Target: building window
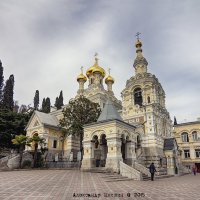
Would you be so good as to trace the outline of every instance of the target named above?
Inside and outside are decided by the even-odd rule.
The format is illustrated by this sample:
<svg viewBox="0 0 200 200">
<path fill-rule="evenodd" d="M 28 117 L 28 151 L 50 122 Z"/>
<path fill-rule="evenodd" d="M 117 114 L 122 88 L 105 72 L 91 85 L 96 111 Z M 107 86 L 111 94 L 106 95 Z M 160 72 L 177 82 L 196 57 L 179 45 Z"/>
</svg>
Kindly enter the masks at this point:
<svg viewBox="0 0 200 200">
<path fill-rule="evenodd" d="M 184 154 L 185 158 L 190 158 L 190 150 L 184 150 Z"/>
<path fill-rule="evenodd" d="M 90 79 L 90 80 L 91 85 L 92 84 L 94 83 L 93 78 Z"/>
<path fill-rule="evenodd" d="M 147 99 L 148 103 L 150 103 L 150 99 L 149 95 Z"/>
<path fill-rule="evenodd" d="M 53 148 L 57 148 L 57 140 L 53 140 Z"/>
<path fill-rule="evenodd" d="M 198 141 L 200 138 L 198 138 L 198 133 L 195 131 L 193 131 L 192 134 L 193 141 Z"/>
<path fill-rule="evenodd" d="M 182 142 L 189 142 L 189 140 L 188 133 L 185 132 L 181 134 L 182 140 Z"/>
<path fill-rule="evenodd" d="M 200 158 L 200 149 L 195 149 L 196 158 Z"/>
<path fill-rule="evenodd" d="M 134 103 L 135 105 L 139 105 L 142 106 L 142 101 L 143 103 L 142 96 L 142 92 L 141 88 L 136 88 L 134 91 Z"/>
</svg>

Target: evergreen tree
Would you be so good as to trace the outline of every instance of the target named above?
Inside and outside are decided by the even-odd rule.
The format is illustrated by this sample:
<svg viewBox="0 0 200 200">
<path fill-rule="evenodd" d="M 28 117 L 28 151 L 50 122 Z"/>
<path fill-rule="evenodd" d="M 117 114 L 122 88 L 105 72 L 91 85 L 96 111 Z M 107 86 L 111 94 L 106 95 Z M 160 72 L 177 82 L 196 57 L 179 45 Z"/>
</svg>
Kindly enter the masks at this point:
<svg viewBox="0 0 200 200">
<path fill-rule="evenodd" d="M 2 89 L 3 87 L 4 79 L 3 72 L 3 68 L 1 60 L 0 61 L 0 101 L 1 103 L 3 93 Z"/>
<path fill-rule="evenodd" d="M 97 121 L 101 111 L 99 104 L 91 102 L 91 101 L 86 98 L 82 96 L 81 95 L 78 99 L 74 99 L 69 102 L 68 106 L 64 109 L 63 110 L 63 119 L 60 120 L 60 125 L 62 128 L 62 142 L 69 135 L 75 135 L 79 136 L 80 140 L 80 149 L 81 153 L 83 150 L 82 146 L 83 134 L 83 125 Z"/>
<path fill-rule="evenodd" d="M 58 109 L 59 109 L 59 98 L 57 96 L 55 102 L 54 106 Z"/>
<path fill-rule="evenodd" d="M 59 97 L 56 97 L 56 99 L 55 104 L 54 104 L 57 109 L 61 109 L 64 104 L 63 103 L 63 94 L 61 89 Z"/>
<path fill-rule="evenodd" d="M 43 98 L 42 105 L 42 110 L 40 111 L 47 113 L 49 113 L 51 108 L 50 98 L 49 97 L 45 98 L 47 99 Z"/>
<path fill-rule="evenodd" d="M 38 110 L 39 104 L 39 90 L 36 90 L 34 98 L 34 109 L 37 110 Z"/>
<path fill-rule="evenodd" d="M 64 105 L 63 102 L 63 94 L 61 89 L 59 97 L 59 104 L 60 108 Z"/>
<path fill-rule="evenodd" d="M 44 112 L 45 112 L 46 100 L 47 99 L 43 98 L 41 111 Z"/>
<path fill-rule="evenodd" d="M 32 112 L 23 114 L 24 113 L 17 113 L 12 111 L 8 109 L 0 109 L 0 148 L 3 147 L 10 148 L 14 148 L 14 147 L 11 141 L 15 136 L 15 135 L 19 135 L 20 133 L 25 135 L 25 128 L 31 116 Z"/>
<path fill-rule="evenodd" d="M 51 108 L 51 104 L 50 99 L 48 96 L 46 99 L 46 106 L 45 104 L 46 110 L 45 109 L 46 113 L 50 113 Z"/>
<path fill-rule="evenodd" d="M 8 109 L 12 111 L 14 106 L 13 93 L 14 95 L 14 75 L 10 75 L 9 79 L 7 80 L 3 90 L 2 106 L 2 107 Z"/>
<path fill-rule="evenodd" d="M 177 125 L 177 121 L 175 115 L 174 118 L 174 125 Z"/>
</svg>

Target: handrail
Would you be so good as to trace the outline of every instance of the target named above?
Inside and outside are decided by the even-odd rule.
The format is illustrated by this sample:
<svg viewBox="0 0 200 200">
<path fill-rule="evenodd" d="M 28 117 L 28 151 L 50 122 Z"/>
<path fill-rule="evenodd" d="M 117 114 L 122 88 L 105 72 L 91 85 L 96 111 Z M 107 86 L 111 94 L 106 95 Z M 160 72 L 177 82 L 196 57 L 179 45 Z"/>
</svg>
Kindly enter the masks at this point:
<svg viewBox="0 0 200 200">
<path fill-rule="evenodd" d="M 136 162 L 134 164 L 134 168 L 144 174 L 149 176 L 150 178 L 150 172 L 149 172 L 148 168 L 147 168 L 144 166 Z"/>
<path fill-rule="evenodd" d="M 142 180 L 142 176 L 141 172 L 129 166 L 121 161 L 120 162 L 120 174 L 123 176 L 127 176 L 125 177 L 131 178 L 135 180 Z"/>
</svg>

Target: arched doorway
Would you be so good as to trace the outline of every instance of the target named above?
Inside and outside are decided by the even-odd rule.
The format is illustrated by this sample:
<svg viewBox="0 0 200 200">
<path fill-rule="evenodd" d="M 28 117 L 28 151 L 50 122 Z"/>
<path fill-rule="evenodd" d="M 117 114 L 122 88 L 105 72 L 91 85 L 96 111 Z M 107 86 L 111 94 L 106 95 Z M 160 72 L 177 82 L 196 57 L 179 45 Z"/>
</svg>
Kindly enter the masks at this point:
<svg viewBox="0 0 200 200">
<path fill-rule="evenodd" d="M 94 160 L 93 165 L 95 167 L 105 167 L 107 155 L 108 150 L 106 136 L 105 134 L 101 134 L 99 137 L 96 135 L 94 135 L 91 142 L 93 143 L 92 146 L 93 151 L 93 155 L 92 156 Z"/>
<path fill-rule="evenodd" d="M 126 163 L 126 144 L 127 142 L 126 137 L 123 133 L 121 136 L 121 151 L 123 162 Z"/>
<path fill-rule="evenodd" d="M 104 134 L 103 133 L 100 137 L 100 142 L 101 156 L 101 162 L 100 160 L 101 167 L 105 167 L 107 155 L 108 149 L 106 135 Z"/>
</svg>

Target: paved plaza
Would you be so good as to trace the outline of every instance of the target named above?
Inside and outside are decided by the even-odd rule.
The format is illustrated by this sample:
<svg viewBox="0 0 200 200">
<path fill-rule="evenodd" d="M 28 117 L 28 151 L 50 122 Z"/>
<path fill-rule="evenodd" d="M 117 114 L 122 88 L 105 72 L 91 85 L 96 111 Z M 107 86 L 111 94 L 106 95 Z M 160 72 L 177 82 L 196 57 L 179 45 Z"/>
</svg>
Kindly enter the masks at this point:
<svg viewBox="0 0 200 200">
<path fill-rule="evenodd" d="M 150 200 L 200 200 L 200 173 L 196 176 L 191 175 L 184 175 L 186 176 L 168 178 L 156 180 L 154 182 L 150 181 L 127 181 L 109 182 L 105 174 L 98 173 L 82 172 L 78 170 L 31 170 L 27 171 L 16 171 L 0 172 L 0 200 L 73 200 L 81 200 L 85 199 L 87 200 L 94 199 L 117 200 L 133 199 Z"/>
</svg>

